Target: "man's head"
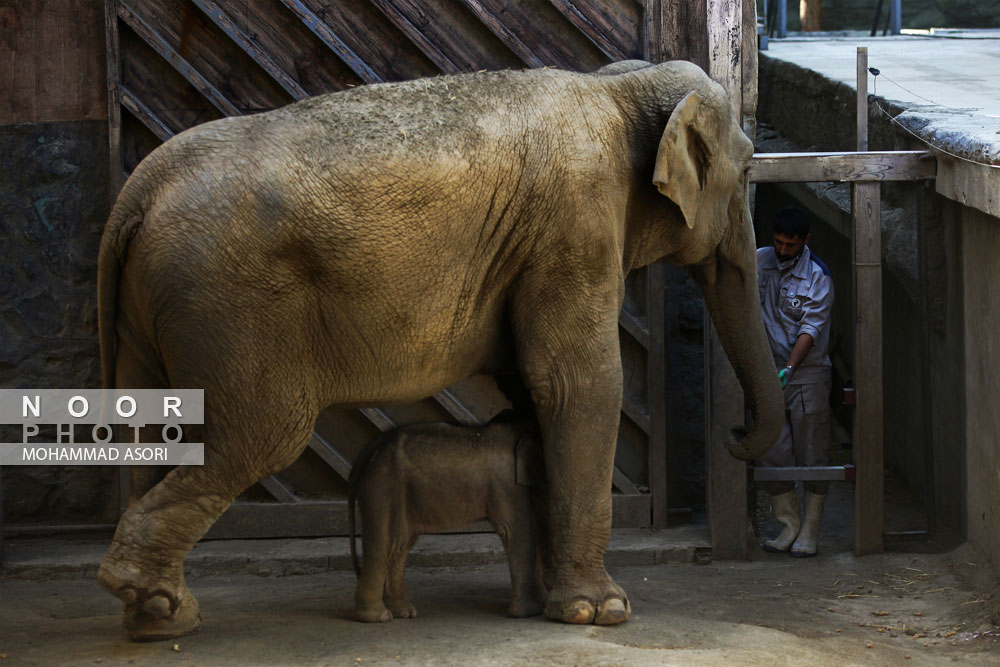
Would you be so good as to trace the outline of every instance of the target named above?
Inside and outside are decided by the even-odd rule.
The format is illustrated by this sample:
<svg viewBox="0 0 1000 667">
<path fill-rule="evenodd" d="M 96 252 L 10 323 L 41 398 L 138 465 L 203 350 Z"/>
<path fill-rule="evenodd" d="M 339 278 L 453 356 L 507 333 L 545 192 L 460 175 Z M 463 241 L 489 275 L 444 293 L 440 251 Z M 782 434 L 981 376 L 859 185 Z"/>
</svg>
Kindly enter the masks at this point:
<svg viewBox="0 0 1000 667">
<path fill-rule="evenodd" d="M 779 261 L 786 262 L 794 259 L 799 256 L 811 237 L 808 217 L 801 209 L 789 206 L 779 210 L 773 221 L 774 238 L 773 242 Z"/>
</svg>

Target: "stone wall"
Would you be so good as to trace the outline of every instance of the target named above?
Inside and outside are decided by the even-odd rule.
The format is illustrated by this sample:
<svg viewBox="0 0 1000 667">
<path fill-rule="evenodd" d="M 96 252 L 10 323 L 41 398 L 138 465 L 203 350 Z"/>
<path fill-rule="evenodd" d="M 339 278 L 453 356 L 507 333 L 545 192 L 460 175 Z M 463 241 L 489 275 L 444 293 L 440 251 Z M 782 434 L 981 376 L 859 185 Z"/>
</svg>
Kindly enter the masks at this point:
<svg viewBox="0 0 1000 667">
<path fill-rule="evenodd" d="M 100 236 L 108 211 L 108 141 L 106 120 L 34 123 L 0 126 L 0 237 L 0 283 L 5 287 L 0 293 L 0 386 L 13 388 L 48 387 L 100 387 L 100 371 L 96 316 L 96 263 Z M 97 521 L 109 519 L 113 469 L 108 467 L 14 467 L 3 468 L 4 521 L 22 523 L 68 521 Z M 1 434 L 4 442 L 19 441 L 21 434 L 12 428 Z"/>
</svg>

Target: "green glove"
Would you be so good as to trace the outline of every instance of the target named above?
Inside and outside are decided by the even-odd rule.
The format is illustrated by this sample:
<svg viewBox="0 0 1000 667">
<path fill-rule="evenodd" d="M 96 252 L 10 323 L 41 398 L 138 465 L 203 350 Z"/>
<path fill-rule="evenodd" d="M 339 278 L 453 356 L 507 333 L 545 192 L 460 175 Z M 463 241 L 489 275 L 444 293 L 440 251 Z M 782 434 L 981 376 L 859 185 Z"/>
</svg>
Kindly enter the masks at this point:
<svg viewBox="0 0 1000 667">
<path fill-rule="evenodd" d="M 786 388 L 793 374 L 793 368 L 789 365 L 778 371 L 778 377 L 781 387 Z"/>
</svg>

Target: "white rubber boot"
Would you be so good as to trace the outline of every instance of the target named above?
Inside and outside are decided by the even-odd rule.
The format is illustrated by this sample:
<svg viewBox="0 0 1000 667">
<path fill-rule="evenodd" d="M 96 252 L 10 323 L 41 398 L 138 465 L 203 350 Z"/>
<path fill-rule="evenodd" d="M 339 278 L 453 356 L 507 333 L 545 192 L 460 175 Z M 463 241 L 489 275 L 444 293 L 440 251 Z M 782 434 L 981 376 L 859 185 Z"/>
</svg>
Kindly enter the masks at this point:
<svg viewBox="0 0 1000 667">
<path fill-rule="evenodd" d="M 791 548 L 791 556 L 796 557 L 811 557 L 816 555 L 819 535 L 819 524 L 826 495 L 806 492 L 804 517 L 801 531 Z"/>
<path fill-rule="evenodd" d="M 797 493 L 794 489 L 785 493 L 771 496 L 770 500 L 775 512 L 775 517 L 784 528 L 779 536 L 762 544 L 764 550 L 771 552 L 787 552 L 799 533 L 800 527 L 800 507 Z"/>
</svg>

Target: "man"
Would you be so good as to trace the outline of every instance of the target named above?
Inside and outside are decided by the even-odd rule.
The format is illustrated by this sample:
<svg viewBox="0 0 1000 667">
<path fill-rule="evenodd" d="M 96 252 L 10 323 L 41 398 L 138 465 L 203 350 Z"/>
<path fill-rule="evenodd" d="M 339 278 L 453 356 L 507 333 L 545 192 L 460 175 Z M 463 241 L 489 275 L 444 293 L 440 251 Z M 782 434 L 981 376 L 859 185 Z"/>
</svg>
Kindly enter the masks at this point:
<svg viewBox="0 0 1000 667">
<path fill-rule="evenodd" d="M 773 246 L 757 249 L 758 276 L 762 313 L 772 353 L 784 393 L 786 409 L 785 422 L 777 444 L 757 463 L 762 466 L 828 466 L 830 439 L 829 399 L 831 378 L 828 351 L 834 290 L 829 270 L 811 251 L 807 244 L 811 238 L 808 218 L 802 210 L 786 206 L 775 215 Z M 829 483 L 825 481 L 805 481 L 804 485 L 804 517 L 800 518 L 799 500 L 794 482 L 769 482 L 762 485 L 770 495 L 777 519 L 784 529 L 779 536 L 764 543 L 763 549 L 774 552 L 789 552 L 798 558 L 816 555 L 820 518 Z"/>
</svg>

